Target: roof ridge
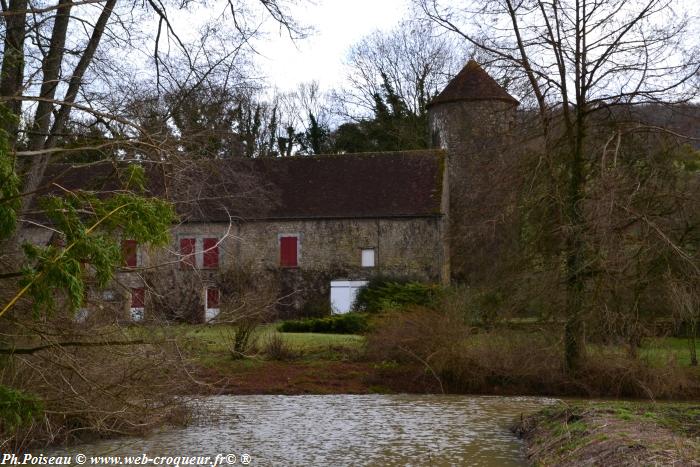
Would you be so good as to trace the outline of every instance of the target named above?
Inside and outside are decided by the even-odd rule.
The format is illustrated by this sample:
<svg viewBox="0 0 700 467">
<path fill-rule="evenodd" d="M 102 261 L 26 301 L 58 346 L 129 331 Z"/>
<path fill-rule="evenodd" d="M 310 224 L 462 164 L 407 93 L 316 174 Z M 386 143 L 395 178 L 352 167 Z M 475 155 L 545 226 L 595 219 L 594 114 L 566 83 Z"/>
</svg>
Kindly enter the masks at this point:
<svg viewBox="0 0 700 467">
<path fill-rule="evenodd" d="M 418 156 L 423 155 L 434 155 L 444 153 L 444 149 L 436 148 L 434 149 L 419 149 L 407 150 L 385 151 L 370 151 L 346 153 L 326 153 L 310 155 L 300 155 L 285 157 L 261 158 L 258 159 L 273 160 L 305 160 L 317 158 L 343 158 L 361 156 L 376 156 L 380 157 L 400 155 L 414 155 Z"/>
<path fill-rule="evenodd" d="M 518 100 L 513 97 L 488 74 L 474 59 L 470 59 L 462 69 L 447 85 L 440 94 L 429 103 L 428 107 L 441 103 L 465 101 L 498 100 L 518 105 Z"/>
</svg>

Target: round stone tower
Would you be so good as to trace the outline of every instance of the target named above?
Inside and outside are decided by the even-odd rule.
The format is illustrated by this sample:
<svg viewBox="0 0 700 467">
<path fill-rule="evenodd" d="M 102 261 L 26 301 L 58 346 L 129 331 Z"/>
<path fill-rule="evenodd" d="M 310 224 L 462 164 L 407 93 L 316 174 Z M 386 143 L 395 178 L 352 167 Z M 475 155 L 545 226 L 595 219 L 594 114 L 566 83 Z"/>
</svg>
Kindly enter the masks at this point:
<svg viewBox="0 0 700 467">
<path fill-rule="evenodd" d="M 502 215 L 503 203 L 493 199 L 496 193 L 493 184 L 499 182 L 497 174 L 508 153 L 509 135 L 515 122 L 516 110 L 519 102 L 505 91 L 476 61 L 470 60 L 428 107 L 429 127 L 433 147 L 446 150 L 449 206 L 448 211 L 449 232 L 450 268 L 452 277 L 457 280 L 478 281 L 478 275 L 487 259 L 489 243 L 493 242 L 494 222 Z"/>
</svg>

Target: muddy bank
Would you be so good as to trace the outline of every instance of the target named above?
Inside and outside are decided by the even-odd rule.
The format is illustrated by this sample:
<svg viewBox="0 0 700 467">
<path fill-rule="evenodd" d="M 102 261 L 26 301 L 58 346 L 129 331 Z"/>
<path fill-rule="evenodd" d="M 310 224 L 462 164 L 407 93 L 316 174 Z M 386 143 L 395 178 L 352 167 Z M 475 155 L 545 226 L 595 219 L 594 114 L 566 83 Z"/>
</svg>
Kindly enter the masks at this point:
<svg viewBox="0 0 700 467">
<path fill-rule="evenodd" d="M 564 403 L 546 408 L 534 415 L 524 418 L 514 427 L 514 431 L 526 441 L 528 458 L 533 465 L 548 466 L 578 466 L 582 465 L 603 466 L 630 466 L 665 465 L 700 466 L 700 403 L 685 403 L 681 404 L 630 402 L 611 402 L 607 403 L 583 403 L 571 405 Z"/>
<path fill-rule="evenodd" d="M 393 366 L 363 361 L 326 361 L 322 360 L 285 362 L 258 360 L 240 360 L 236 361 L 223 362 L 215 367 L 199 366 L 193 369 L 192 374 L 197 383 L 190 387 L 191 393 L 210 395 L 218 394 L 235 395 L 273 394 L 286 395 L 315 394 L 351 394 L 396 393 L 440 394 L 441 389 L 436 379 L 412 366 Z"/>
</svg>

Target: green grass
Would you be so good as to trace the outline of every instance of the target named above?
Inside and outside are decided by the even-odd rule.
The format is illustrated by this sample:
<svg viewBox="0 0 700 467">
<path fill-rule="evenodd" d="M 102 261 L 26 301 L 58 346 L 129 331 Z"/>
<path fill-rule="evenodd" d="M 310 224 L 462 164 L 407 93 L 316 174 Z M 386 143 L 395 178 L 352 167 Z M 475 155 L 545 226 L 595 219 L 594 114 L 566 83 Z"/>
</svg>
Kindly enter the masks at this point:
<svg viewBox="0 0 700 467">
<path fill-rule="evenodd" d="M 666 365 L 671 361 L 677 362 L 679 366 L 686 367 L 691 365 L 688 339 L 671 337 L 645 338 L 639 351 L 639 357 L 647 361 L 654 366 L 661 366 Z M 518 329 L 501 329 L 490 333 L 479 333 L 469 336 L 467 344 L 471 347 L 478 347 L 485 344 L 494 339 L 504 339 L 508 342 L 515 342 L 521 337 L 530 339 L 534 336 L 543 336 L 539 334 Z M 625 355 L 629 349 L 622 345 L 614 346 L 595 344 L 589 344 L 587 348 L 589 355 L 599 355 L 603 356 L 614 354 Z M 539 342 L 542 346 L 561 345 L 554 340 L 542 338 Z M 700 358 L 700 338 L 696 342 L 696 351 Z"/>
<path fill-rule="evenodd" d="M 135 338 L 151 339 L 176 338 L 186 350 L 203 358 L 210 353 L 220 355 L 229 351 L 229 344 L 235 331 L 232 325 L 198 325 L 178 324 L 161 327 L 131 327 L 128 332 Z M 279 333 L 277 329 L 278 323 L 272 323 L 260 327 L 256 332 L 257 343 L 260 345 L 273 334 L 277 334 L 305 357 L 336 359 L 336 351 L 346 352 L 359 351 L 366 340 L 363 336 L 348 334 L 292 333 Z M 690 358 L 687 339 L 667 337 L 645 339 L 639 353 L 640 357 L 655 365 L 663 365 L 674 359 L 680 366 L 690 366 Z M 470 336 L 468 346 L 478 346 L 493 338 L 503 337 L 512 340 L 517 340 L 520 333 L 532 335 L 524 331 L 508 330 L 493 334 L 483 333 Z M 609 354 L 614 351 L 623 354 L 628 350 L 623 346 L 616 347 L 596 345 L 589 345 L 590 354 Z M 700 340 L 696 344 L 700 356 Z"/>
<path fill-rule="evenodd" d="M 641 349 L 640 356 L 647 359 L 652 363 L 661 365 L 665 364 L 670 360 L 674 359 L 682 366 L 690 366 L 690 354 L 688 340 L 683 338 L 665 337 L 667 338 L 650 338 L 646 339 Z M 696 352 L 700 357 L 700 339 L 696 341 Z"/>
<path fill-rule="evenodd" d="M 227 325 L 186 325 L 182 324 L 158 328 L 134 328 L 130 331 L 134 337 L 158 339 L 163 338 L 170 338 L 175 339 L 190 353 L 202 360 L 208 360 L 210 355 L 214 355 L 219 359 L 221 354 L 227 354 L 235 331 L 233 326 Z M 265 341 L 273 335 L 279 336 L 303 356 L 311 356 L 328 355 L 330 359 L 335 359 L 333 355 L 334 351 L 355 351 L 361 349 L 364 343 L 364 337 L 356 335 L 340 334 L 294 333 L 278 333 L 277 329 L 277 323 L 260 326 L 255 333 L 254 338 L 259 346 L 264 345 Z"/>
</svg>

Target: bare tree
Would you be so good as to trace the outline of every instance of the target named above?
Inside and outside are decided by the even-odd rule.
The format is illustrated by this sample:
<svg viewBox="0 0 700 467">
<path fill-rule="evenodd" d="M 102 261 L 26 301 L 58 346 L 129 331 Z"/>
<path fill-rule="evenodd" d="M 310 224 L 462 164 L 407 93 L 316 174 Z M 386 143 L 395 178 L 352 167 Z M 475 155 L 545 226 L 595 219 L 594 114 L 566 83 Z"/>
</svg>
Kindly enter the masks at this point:
<svg viewBox="0 0 700 467">
<path fill-rule="evenodd" d="M 339 106 L 339 114 L 355 118 L 364 117 L 372 114 L 375 108 L 375 96 L 384 94 L 386 84 L 391 87 L 396 94 L 406 105 L 409 111 L 417 115 L 425 112 L 425 108 L 431 98 L 437 95 L 464 64 L 470 47 L 466 47 L 442 33 L 430 23 L 414 21 L 404 21 L 388 33 L 378 31 L 367 36 L 351 47 L 346 62 L 348 87 L 335 93 Z"/>
<path fill-rule="evenodd" d="M 201 2 L 185 2 L 174 6 L 158 1 L 118 3 L 114 0 L 86 1 L 60 0 L 55 4 L 36 4 L 32 1 L 20 0 L 2 4 L 4 47 L 0 85 L 0 96 L 16 117 L 5 124 L 13 147 L 26 151 L 19 164 L 23 179 L 21 213 L 26 211 L 40 185 L 48 165 L 73 111 L 92 116 L 108 122 L 116 121 L 123 125 L 134 125 L 129 120 L 111 112 L 107 106 L 111 92 L 121 83 L 139 72 L 151 73 L 159 90 L 163 89 L 163 81 L 178 71 L 186 70 L 188 81 L 201 82 L 217 70 L 232 71 L 231 60 L 238 57 L 241 49 L 258 30 L 256 9 L 260 9 L 280 23 L 294 36 L 301 32 L 289 13 L 290 2 L 283 0 L 261 0 L 254 2 L 232 0 L 220 5 L 221 9 L 202 24 L 198 32 L 199 39 L 189 40 L 182 31 L 177 31 L 172 18 L 179 14 L 188 14 L 201 8 Z M 178 55 L 182 60 L 172 61 Z M 131 60 L 122 60 L 127 55 Z"/>
<path fill-rule="evenodd" d="M 440 0 L 416 0 L 416 4 L 428 18 L 481 50 L 494 67 L 505 68 L 526 93 L 524 101 L 538 111 L 540 134 L 544 145 L 540 169 L 553 162 L 561 166 L 551 174 L 561 173 L 564 182 L 551 193 L 549 201 L 558 205 L 563 241 L 561 248 L 567 293 L 565 339 L 567 368 L 576 368 L 585 351 L 583 317 L 586 278 L 593 272 L 590 251 L 585 236 L 587 225 L 584 211 L 590 183 L 595 176 L 595 168 L 604 154 L 593 139 L 592 130 L 600 120 L 599 115 L 614 106 L 638 104 L 651 101 L 682 102 L 696 95 L 695 81 L 700 67 L 697 45 L 686 41 L 692 36 L 691 15 L 682 13 L 687 5 L 676 6 L 672 0 L 612 0 L 596 1 L 580 0 L 545 2 L 538 0 L 523 1 L 497 0 L 484 3 L 462 2 L 458 5 Z"/>
</svg>

